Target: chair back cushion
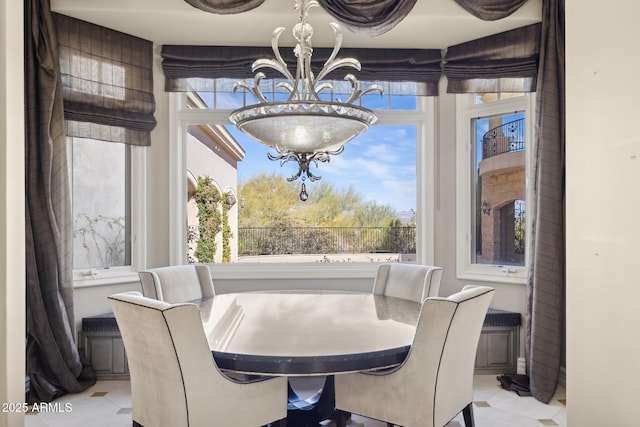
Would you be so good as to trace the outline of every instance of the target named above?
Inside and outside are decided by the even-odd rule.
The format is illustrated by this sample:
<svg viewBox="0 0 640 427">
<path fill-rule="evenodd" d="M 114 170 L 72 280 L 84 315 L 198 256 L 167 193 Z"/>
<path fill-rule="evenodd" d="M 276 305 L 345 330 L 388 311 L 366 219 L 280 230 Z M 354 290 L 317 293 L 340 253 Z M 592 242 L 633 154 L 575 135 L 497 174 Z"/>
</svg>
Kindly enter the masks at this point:
<svg viewBox="0 0 640 427">
<path fill-rule="evenodd" d="M 191 264 L 185 265 L 163 267 L 141 271 L 139 275 L 141 282 L 144 296 L 163 301 L 173 303 L 187 302 L 205 297 L 211 297 L 215 294 L 209 268 L 205 265 L 197 265 Z"/>
<path fill-rule="evenodd" d="M 286 378 L 282 377 L 249 383 L 238 383 L 223 376 L 214 361 L 204 330 L 199 310 L 196 305 L 188 303 L 173 304 L 144 297 L 138 292 L 110 295 L 109 300 L 121 332 L 128 360 L 131 379 L 133 421 L 145 427 L 174 427 L 178 426 L 207 427 L 212 425 L 250 427 L 269 424 L 286 416 L 287 404 Z"/>
<path fill-rule="evenodd" d="M 462 291 L 447 298 L 429 297 L 423 302 L 413 343 L 404 362 L 398 367 L 367 373 L 339 375 L 335 376 L 336 408 L 394 424 L 409 427 L 442 427 L 473 401 L 473 374 L 476 351 L 481 329 L 494 291 L 488 287 L 465 287 Z"/>
<path fill-rule="evenodd" d="M 167 310 L 176 310 L 192 309 L 198 311 L 195 306 L 187 307 L 181 306 L 173 307 L 168 303 L 143 297 L 139 294 L 127 293 L 109 297 L 122 337 L 126 351 L 131 378 L 133 420 L 144 426 L 179 425 L 188 425 L 188 413 L 182 372 L 172 336 L 167 324 L 166 315 Z"/>
<path fill-rule="evenodd" d="M 425 298 L 438 295 L 442 272 L 441 267 L 414 264 L 396 263 L 380 264 L 375 280 L 373 293 L 377 294 L 381 294 L 418 302 L 422 302 Z"/>
<path fill-rule="evenodd" d="M 478 342 L 485 317 L 495 290 L 485 286 L 466 286 L 463 290 L 446 298 L 426 298 L 419 321 L 415 340 L 406 362 L 415 366 L 407 367 L 414 372 L 423 371 L 423 378 L 428 378 L 429 387 L 433 387 L 432 395 L 433 405 L 432 417 L 434 426 L 444 425 L 473 400 L 473 376 Z"/>
</svg>

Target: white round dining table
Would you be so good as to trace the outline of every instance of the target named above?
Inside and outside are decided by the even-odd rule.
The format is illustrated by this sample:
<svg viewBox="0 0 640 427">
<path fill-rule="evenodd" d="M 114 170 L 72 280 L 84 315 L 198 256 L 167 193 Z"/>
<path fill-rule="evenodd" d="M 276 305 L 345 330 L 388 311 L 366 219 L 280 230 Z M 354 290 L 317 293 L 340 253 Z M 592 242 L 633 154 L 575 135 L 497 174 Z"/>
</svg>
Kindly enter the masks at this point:
<svg viewBox="0 0 640 427">
<path fill-rule="evenodd" d="M 223 294 L 194 302 L 199 306 L 204 329 L 214 358 L 219 368 L 248 374 L 290 376 L 323 375 L 372 370 L 396 366 L 404 360 L 413 341 L 421 304 L 397 298 L 366 293 L 327 291 L 288 290 Z"/>
</svg>

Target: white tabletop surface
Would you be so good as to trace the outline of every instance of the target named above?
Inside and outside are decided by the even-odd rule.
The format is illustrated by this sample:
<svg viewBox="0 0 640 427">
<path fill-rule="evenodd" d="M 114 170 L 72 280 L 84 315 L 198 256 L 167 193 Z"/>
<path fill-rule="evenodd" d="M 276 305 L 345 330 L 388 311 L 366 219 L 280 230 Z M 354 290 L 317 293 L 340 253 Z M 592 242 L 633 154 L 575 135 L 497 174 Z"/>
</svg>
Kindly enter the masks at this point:
<svg viewBox="0 0 640 427">
<path fill-rule="evenodd" d="M 270 374 L 321 374 L 350 371 L 364 369 L 389 366 L 389 354 L 402 353 L 403 358 L 412 342 L 421 305 L 411 301 L 371 294 L 331 291 L 272 291 L 216 295 L 199 303 L 204 327 L 213 354 L 219 364 L 247 361 L 258 365 L 221 366 L 227 368 L 247 372 Z"/>
</svg>

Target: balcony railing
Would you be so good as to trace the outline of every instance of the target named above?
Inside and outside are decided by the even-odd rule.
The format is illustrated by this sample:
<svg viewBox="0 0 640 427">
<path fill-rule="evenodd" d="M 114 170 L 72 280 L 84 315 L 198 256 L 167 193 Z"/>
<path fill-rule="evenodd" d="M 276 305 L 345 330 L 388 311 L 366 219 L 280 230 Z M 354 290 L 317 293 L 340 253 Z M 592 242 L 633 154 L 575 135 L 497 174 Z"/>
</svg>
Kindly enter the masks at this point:
<svg viewBox="0 0 640 427">
<path fill-rule="evenodd" d="M 503 153 L 521 151 L 525 149 L 524 126 L 524 119 L 519 119 L 504 124 L 498 127 L 491 129 L 483 135 L 482 141 L 483 143 L 483 160 Z"/>
<path fill-rule="evenodd" d="M 297 254 L 332 254 L 355 253 L 385 253 L 416 254 L 416 227 L 411 225 L 396 227 L 262 227 L 238 228 L 238 256 L 274 255 Z M 195 247 L 198 236 L 198 226 L 189 226 L 190 243 Z"/>
</svg>

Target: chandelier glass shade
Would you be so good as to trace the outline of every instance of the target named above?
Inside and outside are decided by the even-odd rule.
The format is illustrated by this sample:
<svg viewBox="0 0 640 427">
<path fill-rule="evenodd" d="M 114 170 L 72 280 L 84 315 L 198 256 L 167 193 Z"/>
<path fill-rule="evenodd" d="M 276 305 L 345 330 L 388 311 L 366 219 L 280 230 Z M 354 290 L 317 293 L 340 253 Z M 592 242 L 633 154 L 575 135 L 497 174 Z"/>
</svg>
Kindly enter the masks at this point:
<svg viewBox="0 0 640 427">
<path fill-rule="evenodd" d="M 313 181 L 322 178 L 309 172 L 310 163 L 317 167 L 318 162 L 328 162 L 330 155 L 340 154 L 348 142 L 368 129 L 378 119 L 372 111 L 356 104 L 364 94 L 382 92 L 380 85 L 372 85 L 362 90 L 360 83 L 351 73 L 343 78 L 351 83 L 351 92 L 345 101 L 322 100 L 320 94 L 333 91 L 332 83 L 321 80 L 329 73 L 339 68 L 346 67 L 361 70 L 360 62 L 353 58 L 336 58 L 342 43 L 342 30 L 337 23 L 330 23 L 336 37 L 335 45 L 331 54 L 320 71 L 314 75 L 310 66 L 313 49 L 310 42 L 314 30 L 307 21 L 309 8 L 319 5 L 316 0 L 295 0 L 295 8 L 299 13 L 299 21 L 292 31 L 297 42 L 294 51 L 297 61 L 295 75 L 290 72 L 279 51 L 278 45 L 280 36 L 285 29 L 281 27 L 274 30 L 271 41 L 275 59 L 257 59 L 251 67 L 255 73 L 253 87 L 242 81 L 234 84 L 234 90 L 244 90 L 254 95 L 259 102 L 233 111 L 229 119 L 241 131 L 263 144 L 276 150 L 276 155 L 268 154 L 269 159 L 282 162 L 295 161 L 299 167 L 298 173 L 287 179 L 293 181 L 299 178 L 303 181 L 300 197 L 303 201 L 308 197 L 304 183 L 306 179 Z M 260 82 L 267 76 L 258 69 L 269 68 L 281 73 L 287 80 L 276 84 L 278 89 L 289 94 L 286 101 L 268 101 L 261 91 Z"/>
</svg>

